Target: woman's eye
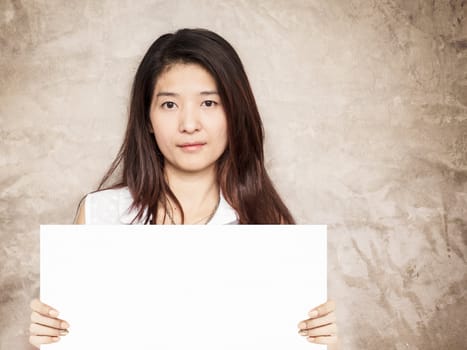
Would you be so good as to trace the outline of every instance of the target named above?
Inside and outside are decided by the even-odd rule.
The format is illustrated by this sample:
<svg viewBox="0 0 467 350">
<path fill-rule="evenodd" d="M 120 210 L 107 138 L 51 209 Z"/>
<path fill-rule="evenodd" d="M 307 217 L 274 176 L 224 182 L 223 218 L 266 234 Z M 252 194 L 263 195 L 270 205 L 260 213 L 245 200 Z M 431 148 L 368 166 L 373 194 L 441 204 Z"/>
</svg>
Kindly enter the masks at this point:
<svg viewBox="0 0 467 350">
<path fill-rule="evenodd" d="M 166 108 L 171 109 L 173 109 L 175 105 L 175 103 L 170 101 L 166 101 L 168 102 L 164 102 L 162 105 L 162 106 L 166 106 Z"/>
<path fill-rule="evenodd" d="M 211 107 L 217 104 L 217 102 L 211 100 L 207 100 L 203 102 L 207 107 Z"/>
</svg>

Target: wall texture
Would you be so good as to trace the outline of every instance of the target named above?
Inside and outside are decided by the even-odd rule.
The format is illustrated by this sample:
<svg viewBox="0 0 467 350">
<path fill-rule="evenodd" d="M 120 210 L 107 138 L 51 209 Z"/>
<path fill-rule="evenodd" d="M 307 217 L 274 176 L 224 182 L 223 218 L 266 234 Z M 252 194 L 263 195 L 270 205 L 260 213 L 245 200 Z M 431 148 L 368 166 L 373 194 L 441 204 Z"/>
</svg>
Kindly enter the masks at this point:
<svg viewBox="0 0 467 350">
<path fill-rule="evenodd" d="M 2 0 L 0 4 L 0 317 L 0 349 L 27 349 L 29 302 L 39 291 L 39 224 L 66 224 L 72 221 L 79 197 L 94 188 L 117 150 L 122 137 L 132 76 L 145 50 L 158 35 L 184 27 L 206 27 L 223 35 L 238 50 L 250 77 L 265 125 L 268 169 L 300 223 L 329 224 L 329 296 L 337 301 L 340 332 L 344 349 L 467 349 L 466 319 L 467 199 L 467 1 L 456 0 L 360 0 L 192 1 Z"/>
</svg>

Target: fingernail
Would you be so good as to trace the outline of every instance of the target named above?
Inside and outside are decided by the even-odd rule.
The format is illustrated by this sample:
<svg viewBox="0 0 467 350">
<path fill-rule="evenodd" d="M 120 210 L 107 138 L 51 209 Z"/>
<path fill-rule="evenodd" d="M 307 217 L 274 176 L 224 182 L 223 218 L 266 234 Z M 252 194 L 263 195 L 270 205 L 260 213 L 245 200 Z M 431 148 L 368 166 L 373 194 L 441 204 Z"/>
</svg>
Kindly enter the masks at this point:
<svg viewBox="0 0 467 350">
<path fill-rule="evenodd" d="M 61 338 L 57 337 L 53 337 L 52 340 L 54 342 L 56 342 Z"/>
<path fill-rule="evenodd" d="M 61 335 L 67 335 L 69 332 L 66 330 L 62 330 L 58 333 Z"/>
<path fill-rule="evenodd" d="M 305 329 L 306 327 L 306 322 L 302 322 L 299 324 L 299 328 L 301 329 Z"/>
<path fill-rule="evenodd" d="M 317 310 L 313 310 L 309 312 L 309 317 L 314 318 L 312 317 L 316 317 L 318 316 L 318 312 Z"/>
<path fill-rule="evenodd" d="M 53 317 L 57 317 L 58 315 L 58 311 L 52 309 L 50 310 L 49 311 L 49 315 Z"/>
<path fill-rule="evenodd" d="M 69 324 L 65 321 L 63 321 L 60 326 L 61 326 L 62 330 L 63 329 L 69 328 Z"/>
<path fill-rule="evenodd" d="M 298 333 L 303 336 L 307 335 L 308 332 L 306 330 L 302 330 Z"/>
<path fill-rule="evenodd" d="M 310 342 L 314 342 L 316 340 L 314 338 L 310 337 L 309 337 L 306 339 Z"/>
</svg>

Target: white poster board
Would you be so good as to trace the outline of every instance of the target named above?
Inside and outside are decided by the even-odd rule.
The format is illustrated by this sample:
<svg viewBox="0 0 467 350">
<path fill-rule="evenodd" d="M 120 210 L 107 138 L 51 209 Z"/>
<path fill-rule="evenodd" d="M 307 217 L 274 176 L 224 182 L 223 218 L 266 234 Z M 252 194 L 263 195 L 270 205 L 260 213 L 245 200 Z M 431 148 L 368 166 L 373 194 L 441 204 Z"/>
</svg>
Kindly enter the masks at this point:
<svg viewBox="0 0 467 350">
<path fill-rule="evenodd" d="M 57 343 L 42 346 L 41 349 L 67 350 L 135 349 L 176 350 L 194 349 L 198 350 L 323 349 L 322 345 L 312 344 L 298 334 L 298 323 L 307 318 L 309 309 L 326 301 L 326 280 L 327 262 L 326 225 L 190 225 L 156 226 L 134 225 L 107 226 L 79 225 L 42 225 L 40 236 L 40 299 L 58 310 L 61 318 L 70 323 L 69 333 Z"/>
</svg>

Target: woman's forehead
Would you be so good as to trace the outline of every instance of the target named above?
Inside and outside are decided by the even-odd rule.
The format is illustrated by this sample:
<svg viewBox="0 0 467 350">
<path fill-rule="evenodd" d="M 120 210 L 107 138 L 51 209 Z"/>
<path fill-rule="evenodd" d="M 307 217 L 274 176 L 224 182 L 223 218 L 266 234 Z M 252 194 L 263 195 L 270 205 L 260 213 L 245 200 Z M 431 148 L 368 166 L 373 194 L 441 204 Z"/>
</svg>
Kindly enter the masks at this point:
<svg viewBox="0 0 467 350">
<path fill-rule="evenodd" d="M 198 64 L 194 63 L 177 63 L 169 66 L 161 73 L 156 82 L 155 91 L 166 90 L 170 90 L 169 92 L 177 93 L 177 91 L 171 91 L 174 90 L 198 90 L 196 91 L 212 90 L 216 90 L 216 83 L 214 78 L 205 68 Z"/>
</svg>

